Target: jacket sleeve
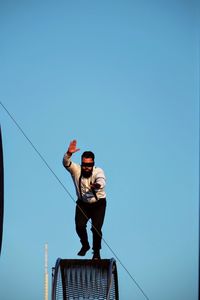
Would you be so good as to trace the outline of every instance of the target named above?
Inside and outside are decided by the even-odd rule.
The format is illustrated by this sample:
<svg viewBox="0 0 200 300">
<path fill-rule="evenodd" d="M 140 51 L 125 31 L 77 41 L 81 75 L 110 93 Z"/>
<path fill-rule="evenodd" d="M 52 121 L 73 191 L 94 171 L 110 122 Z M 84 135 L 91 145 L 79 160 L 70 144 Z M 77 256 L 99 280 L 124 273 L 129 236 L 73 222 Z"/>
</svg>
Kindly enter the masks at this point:
<svg viewBox="0 0 200 300">
<path fill-rule="evenodd" d="M 67 169 L 71 166 L 72 162 L 71 160 L 71 156 L 70 156 L 66 153 L 65 152 L 63 159 L 63 166 Z"/>
<path fill-rule="evenodd" d="M 75 163 L 71 160 L 71 156 L 70 156 L 66 153 L 65 152 L 63 159 L 63 164 L 66 169 L 66 170 L 70 172 L 72 176 L 75 176 L 80 173 L 80 165 L 79 165 Z"/>
<path fill-rule="evenodd" d="M 100 189 L 103 189 L 105 187 L 106 183 L 106 178 L 104 172 L 101 168 L 98 168 L 97 171 L 95 178 L 95 183 L 101 184 L 100 185 Z"/>
</svg>

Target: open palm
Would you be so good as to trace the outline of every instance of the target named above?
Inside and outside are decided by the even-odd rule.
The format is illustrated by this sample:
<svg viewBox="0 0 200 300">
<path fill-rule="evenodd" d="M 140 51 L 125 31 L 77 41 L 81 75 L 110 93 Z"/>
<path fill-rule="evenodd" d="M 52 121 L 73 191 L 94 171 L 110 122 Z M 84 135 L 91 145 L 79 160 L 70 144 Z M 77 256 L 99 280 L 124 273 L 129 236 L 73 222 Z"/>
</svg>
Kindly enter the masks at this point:
<svg viewBox="0 0 200 300">
<path fill-rule="evenodd" d="M 78 141 L 74 140 L 72 141 L 71 141 L 68 148 L 68 152 L 73 153 L 74 153 L 80 150 L 81 149 L 77 148 L 77 142 Z"/>
</svg>

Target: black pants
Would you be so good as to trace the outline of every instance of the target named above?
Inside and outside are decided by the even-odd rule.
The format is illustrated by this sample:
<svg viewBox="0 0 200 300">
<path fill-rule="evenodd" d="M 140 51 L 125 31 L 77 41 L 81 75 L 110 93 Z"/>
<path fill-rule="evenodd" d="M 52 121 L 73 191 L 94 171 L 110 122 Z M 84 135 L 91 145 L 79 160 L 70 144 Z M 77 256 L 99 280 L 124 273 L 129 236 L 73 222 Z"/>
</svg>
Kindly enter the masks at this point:
<svg viewBox="0 0 200 300">
<path fill-rule="evenodd" d="M 92 249 L 95 251 L 101 249 L 102 231 L 101 231 L 103 224 L 105 214 L 106 206 L 106 200 L 107 199 L 103 198 L 98 200 L 98 202 L 92 203 L 86 203 L 80 200 L 77 200 L 77 204 L 76 208 L 75 219 L 76 231 L 80 239 L 82 246 L 88 247 L 87 246 L 89 245 L 87 232 L 86 227 L 87 227 L 87 223 L 91 218 L 91 223 L 92 225 L 91 230 L 93 234 L 93 245 Z"/>
</svg>

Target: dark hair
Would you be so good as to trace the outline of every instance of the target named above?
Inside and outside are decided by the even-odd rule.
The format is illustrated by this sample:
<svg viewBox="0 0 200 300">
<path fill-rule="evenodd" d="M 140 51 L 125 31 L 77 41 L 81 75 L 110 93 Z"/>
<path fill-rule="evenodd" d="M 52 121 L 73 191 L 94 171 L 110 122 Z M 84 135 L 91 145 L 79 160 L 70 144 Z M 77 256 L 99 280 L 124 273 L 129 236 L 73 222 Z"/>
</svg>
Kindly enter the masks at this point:
<svg viewBox="0 0 200 300">
<path fill-rule="evenodd" d="M 94 161 L 95 157 L 95 156 L 93 152 L 91 151 L 87 151 L 83 152 L 83 153 L 81 157 L 83 160 L 83 156 L 85 158 L 92 158 Z"/>
</svg>

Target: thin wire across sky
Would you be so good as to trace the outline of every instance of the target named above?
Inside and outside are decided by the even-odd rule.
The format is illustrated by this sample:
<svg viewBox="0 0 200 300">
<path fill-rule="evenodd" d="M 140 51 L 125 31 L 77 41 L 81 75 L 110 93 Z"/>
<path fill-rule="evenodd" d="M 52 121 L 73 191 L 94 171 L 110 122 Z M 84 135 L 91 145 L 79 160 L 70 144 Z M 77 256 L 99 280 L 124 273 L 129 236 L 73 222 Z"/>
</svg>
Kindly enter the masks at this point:
<svg viewBox="0 0 200 300">
<path fill-rule="evenodd" d="M 11 119 L 18 129 L 28 142 L 49 170 L 68 195 L 73 201 L 76 205 L 76 201 L 74 198 L 63 183 L 62 182 L 50 166 L 49 164 L 40 152 L 35 146 L 22 128 L 5 106 L 0 100 L 0 103 L 2 107 L 7 114 Z M 146 299 L 146 300 L 150 300 L 149 298 L 141 287 L 129 271 L 116 254 L 114 250 L 110 247 L 107 241 L 103 238 L 102 239 L 103 241 L 109 249 L 119 263 L 123 268 L 130 278 L 141 292 Z M 93 228 L 97 231 L 98 235 L 99 233 L 96 228 Z M 91 221 L 89 219 L 89 221 L 91 225 Z M 85 215 L 84 212 L 82 213 Z M 80 206 L 79 209 L 81 209 Z M 88 218 L 87 217 L 87 216 L 84 217 Z"/>
</svg>

